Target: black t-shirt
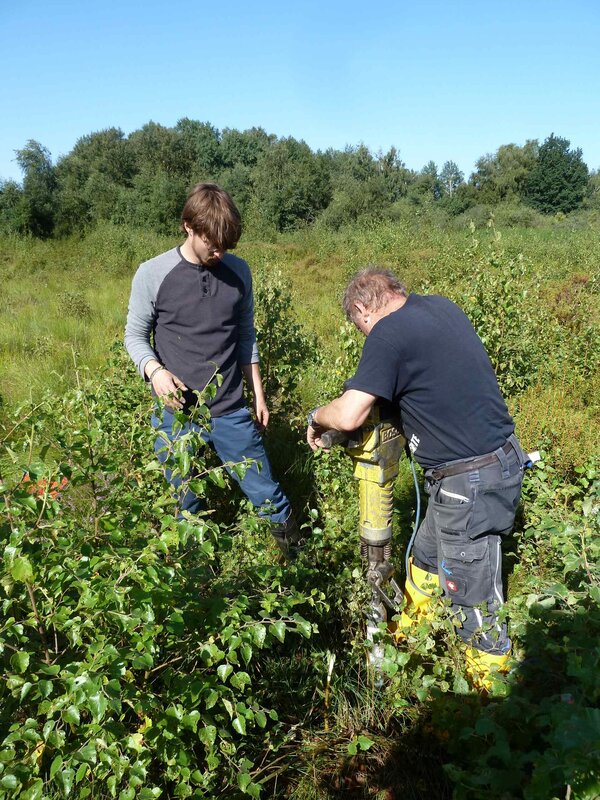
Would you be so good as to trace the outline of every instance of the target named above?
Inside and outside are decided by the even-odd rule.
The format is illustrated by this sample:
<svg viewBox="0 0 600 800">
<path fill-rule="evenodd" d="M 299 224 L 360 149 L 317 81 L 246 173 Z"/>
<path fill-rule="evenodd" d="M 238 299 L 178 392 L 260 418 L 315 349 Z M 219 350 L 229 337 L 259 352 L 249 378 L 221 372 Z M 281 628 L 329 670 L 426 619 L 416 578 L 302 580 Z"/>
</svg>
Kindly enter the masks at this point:
<svg viewBox="0 0 600 800">
<path fill-rule="evenodd" d="M 380 320 L 373 328 L 366 340 L 357 372 L 346 384 L 346 388 L 365 391 L 392 402 L 400 411 L 404 433 L 415 458 L 423 467 L 429 468 L 449 461 L 488 453 L 501 446 L 514 430 L 514 425 L 500 392 L 495 374 L 483 345 L 463 311 L 449 299 L 439 296 L 423 296 L 410 293 L 404 306 Z"/>
</svg>

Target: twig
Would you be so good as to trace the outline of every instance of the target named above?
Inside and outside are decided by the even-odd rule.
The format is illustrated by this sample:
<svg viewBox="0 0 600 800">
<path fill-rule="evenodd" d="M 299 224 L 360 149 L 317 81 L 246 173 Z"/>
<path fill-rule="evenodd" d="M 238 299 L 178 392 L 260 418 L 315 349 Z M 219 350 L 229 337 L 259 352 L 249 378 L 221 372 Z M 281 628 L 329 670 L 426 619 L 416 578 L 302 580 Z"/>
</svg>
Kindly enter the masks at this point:
<svg viewBox="0 0 600 800">
<path fill-rule="evenodd" d="M 51 665 L 51 660 L 48 647 L 45 628 L 39 614 L 32 585 L 30 583 L 26 583 L 34 615 L 38 625 L 38 632 L 39 632 L 44 650 L 46 664 Z"/>
<path fill-rule="evenodd" d="M 0 444 L 2 444 L 8 440 L 12 433 L 36 411 L 45 403 L 41 402 L 35 406 L 21 419 L 14 425 L 2 439 L 0 439 Z"/>
<path fill-rule="evenodd" d="M 146 672 L 147 677 L 148 676 L 169 665 L 177 662 L 183 660 L 184 656 L 179 656 L 161 664 Z"/>
</svg>

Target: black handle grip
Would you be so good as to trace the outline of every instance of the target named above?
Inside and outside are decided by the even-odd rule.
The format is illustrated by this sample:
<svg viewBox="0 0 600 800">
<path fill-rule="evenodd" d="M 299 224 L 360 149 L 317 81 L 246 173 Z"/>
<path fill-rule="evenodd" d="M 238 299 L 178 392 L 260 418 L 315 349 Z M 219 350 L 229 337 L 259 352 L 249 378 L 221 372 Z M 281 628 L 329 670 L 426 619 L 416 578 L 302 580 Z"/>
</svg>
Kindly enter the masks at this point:
<svg viewBox="0 0 600 800">
<path fill-rule="evenodd" d="M 328 449 L 335 445 L 340 445 L 345 446 L 348 442 L 350 437 L 347 433 L 333 429 L 331 429 L 324 432 L 320 437 L 324 447 Z"/>
</svg>

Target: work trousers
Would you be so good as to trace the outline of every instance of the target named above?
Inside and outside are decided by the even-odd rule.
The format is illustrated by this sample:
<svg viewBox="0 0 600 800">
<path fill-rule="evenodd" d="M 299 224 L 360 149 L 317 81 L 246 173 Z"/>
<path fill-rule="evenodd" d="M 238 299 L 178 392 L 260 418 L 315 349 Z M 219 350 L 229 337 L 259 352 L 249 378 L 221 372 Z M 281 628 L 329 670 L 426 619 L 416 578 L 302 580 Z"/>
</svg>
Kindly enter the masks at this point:
<svg viewBox="0 0 600 800">
<path fill-rule="evenodd" d="M 209 428 L 190 420 L 182 425 L 175 421 L 174 414 L 165 408 L 162 412 L 155 411 L 152 417 L 152 425 L 158 433 L 162 433 L 172 442 L 192 431 L 199 433 L 204 441 L 212 446 L 232 477 L 238 482 L 243 492 L 262 516 L 266 516 L 274 524 L 284 523 L 290 515 L 291 510 L 289 502 L 278 482 L 273 478 L 271 468 L 262 439 L 247 408 L 242 408 L 227 415 L 211 418 Z M 182 484 L 181 475 L 174 475 L 167 466 L 165 473 L 178 498 L 180 512 L 198 513 L 203 507 L 203 500 Z M 159 459 L 163 464 L 168 460 L 169 448 L 162 436 L 157 436 L 154 447 Z M 245 458 L 253 460 L 242 478 L 227 467 L 227 463 L 239 464 Z M 193 463 L 194 453 L 190 453 Z"/>
<path fill-rule="evenodd" d="M 520 496 L 525 456 L 514 434 L 508 441 L 512 446 L 507 453 L 501 448 L 493 452 L 497 458 L 494 463 L 460 474 L 434 479 L 431 470 L 425 472 L 425 490 L 429 497 L 427 512 L 414 540 L 413 555 L 415 565 L 427 571 L 438 574 L 441 587 L 450 600 L 458 621 L 458 633 L 463 640 L 479 650 L 495 654 L 505 654 L 511 647 L 506 622 L 498 620 L 498 613 L 504 601 L 502 581 L 502 539 L 511 533 Z M 468 464 L 471 458 L 438 466 L 437 471 L 446 466 L 462 463 Z"/>
</svg>

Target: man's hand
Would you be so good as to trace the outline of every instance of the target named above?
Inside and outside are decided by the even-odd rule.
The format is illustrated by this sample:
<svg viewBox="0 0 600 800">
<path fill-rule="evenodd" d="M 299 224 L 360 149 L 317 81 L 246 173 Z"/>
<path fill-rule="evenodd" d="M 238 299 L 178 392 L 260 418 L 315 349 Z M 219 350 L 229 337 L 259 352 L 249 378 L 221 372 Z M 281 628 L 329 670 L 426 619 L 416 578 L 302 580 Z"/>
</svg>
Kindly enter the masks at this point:
<svg viewBox="0 0 600 800">
<path fill-rule="evenodd" d="M 349 389 L 340 396 L 326 405 L 315 408 L 309 415 L 310 424 L 307 429 L 306 441 L 314 452 L 318 447 L 329 453 L 329 449 L 324 446 L 321 437 L 325 431 L 330 430 L 349 432 L 356 430 L 364 423 L 378 396 L 358 390 Z"/>
<path fill-rule="evenodd" d="M 264 396 L 258 396 L 254 395 L 253 400 L 253 409 L 255 417 L 256 426 L 259 432 L 263 433 L 267 426 L 269 421 L 270 414 L 265 401 Z"/>
<path fill-rule="evenodd" d="M 327 430 L 319 425 L 315 426 L 314 424 L 307 426 L 307 431 L 306 438 L 307 442 L 313 451 L 315 451 L 320 448 L 329 453 L 329 449 L 325 447 L 321 439 L 322 434 Z"/>
<path fill-rule="evenodd" d="M 154 390 L 158 398 L 162 400 L 168 408 L 175 410 L 181 410 L 183 407 L 182 392 L 187 390 L 187 386 L 176 376 L 166 369 L 160 369 L 154 375 L 151 382 Z"/>
</svg>

